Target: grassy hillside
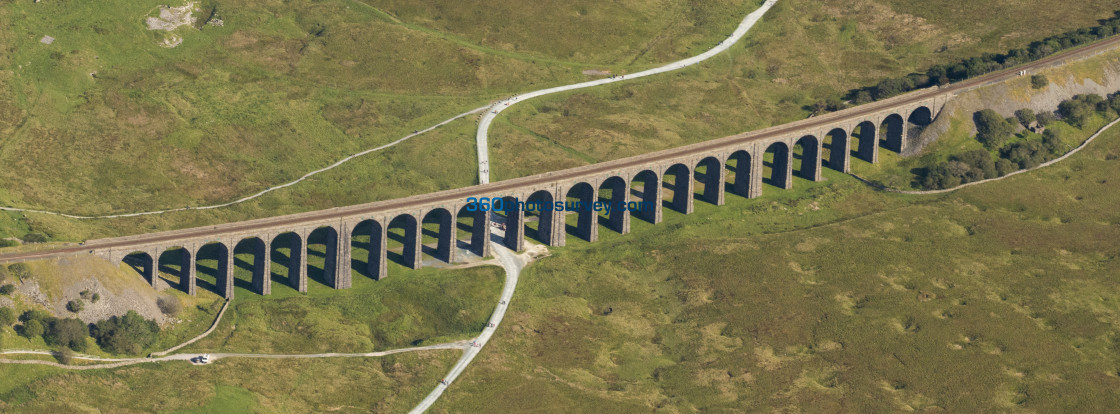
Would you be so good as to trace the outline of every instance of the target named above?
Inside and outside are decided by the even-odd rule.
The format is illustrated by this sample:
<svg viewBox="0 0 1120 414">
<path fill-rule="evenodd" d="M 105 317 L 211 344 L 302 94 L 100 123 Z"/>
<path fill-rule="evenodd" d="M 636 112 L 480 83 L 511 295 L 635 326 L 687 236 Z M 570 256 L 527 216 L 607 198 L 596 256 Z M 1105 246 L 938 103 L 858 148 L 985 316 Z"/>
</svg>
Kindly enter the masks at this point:
<svg viewBox="0 0 1120 414">
<path fill-rule="evenodd" d="M 405 411 L 426 395 L 459 357 L 458 351 L 432 351 L 373 358 L 340 358 L 309 360 L 224 359 L 206 367 L 193 367 L 183 361 L 114 369 L 75 372 L 47 367 L 0 365 L 0 412 L 79 411 L 83 410 L 122 411 L 226 412 L 232 410 L 251 412 Z M 212 335 L 186 348 L 181 352 L 301 353 L 336 352 L 366 352 L 449 342 L 477 335 L 489 318 L 502 285 L 502 271 L 495 266 L 452 270 L 429 268 L 414 272 L 392 264 L 389 277 L 378 282 L 362 276 L 355 277 L 352 289 L 337 291 L 311 279 L 308 294 L 301 294 L 281 283 L 274 283 L 272 296 L 263 297 L 247 289 L 247 269 L 237 268 L 236 298 Z M 185 301 L 184 313 L 179 316 L 188 322 L 165 327 L 156 348 L 164 349 L 195 336 L 209 326 L 221 300 L 207 288 L 215 282 L 212 275 L 200 271 L 199 293 L 195 298 L 171 291 Z M 6 327 L 0 330 L 0 346 L 13 349 L 47 348 L 40 337 L 29 341 Z M 105 285 L 134 287 L 143 281 L 132 271 L 121 271 L 132 279 L 105 281 Z M 38 273 L 36 278 L 48 286 L 63 282 Z M 312 265 L 322 266 L 322 256 L 312 255 Z M 273 279 L 286 279 L 285 269 L 277 268 L 280 274 Z M 89 353 L 102 354 L 91 341 Z M 251 257 L 237 255 L 238 261 L 251 261 Z M 202 261 L 203 267 L 213 267 L 213 261 Z M 37 272 L 51 263 L 37 263 Z M 175 276 L 164 275 L 169 282 L 175 282 Z M 157 293 L 145 288 L 150 297 Z"/>
<path fill-rule="evenodd" d="M 698 203 L 695 215 L 669 213 L 661 226 L 635 221 L 631 236 L 605 232 L 595 245 L 574 241 L 525 271 L 508 317 L 493 341 L 432 412 L 458 412 L 475 410 L 556 412 L 613 410 L 617 412 L 735 410 L 763 411 L 872 412 L 936 409 L 947 412 L 1054 411 L 1105 412 L 1120 403 L 1114 389 L 1120 385 L 1120 294 L 1113 277 L 1120 272 L 1120 215 L 1114 181 L 1120 174 L 1120 130 L 1113 130 L 1067 161 L 1045 169 L 941 196 L 921 197 L 879 194 L 848 177 L 826 169 L 823 184 L 796 179 L 793 192 L 766 188 L 762 199 L 746 200 L 732 196 L 725 208 Z"/>
<path fill-rule="evenodd" d="M 633 0 L 616 2 L 585 0 L 557 2 L 527 2 L 512 0 L 483 1 L 479 0 L 454 1 L 426 0 L 363 0 L 369 4 L 408 23 L 455 36 L 455 39 L 508 53 L 520 53 L 539 57 L 545 61 L 574 61 L 600 65 L 606 69 L 623 69 L 631 67 L 652 66 L 698 54 L 724 38 L 737 26 L 744 16 L 762 3 L 758 0 L 658 1 Z"/>
<path fill-rule="evenodd" d="M 561 2 L 506 7 L 489 2 L 330 1 L 304 4 L 241 2 L 235 7 L 216 3 L 223 26 L 184 27 L 170 33 L 147 31 L 142 18 L 156 13 L 158 3 L 99 4 L 7 3 L 0 7 L 0 43 L 13 52 L 0 58 L 0 166 L 0 203 L 86 214 L 134 211 L 227 201 L 291 179 L 355 151 L 381 144 L 497 97 L 520 91 L 588 79 L 580 71 L 590 68 L 629 72 L 698 53 L 727 33 L 757 2 L 732 0 L 713 2 Z M 782 1 L 738 48 L 697 69 L 646 81 L 536 101 L 515 110 L 493 130 L 495 176 L 504 178 L 624 156 L 720 136 L 803 117 L 805 104 L 879 79 L 985 51 L 997 51 L 1072 28 L 1090 25 L 1117 7 L 1104 0 L 1067 5 L 1055 16 L 1045 0 L 1013 4 L 996 0 L 968 6 L 901 1 L 815 2 Z M 38 215 L 6 214 L 0 218 L 0 235 L 21 235 L 34 229 L 64 241 L 207 224 L 385 199 L 474 184 L 472 120 L 468 119 L 403 146 L 363 158 L 330 173 L 239 207 L 132 219 L 82 222 Z M 1021 10 L 996 21 L 976 11 L 985 7 Z M 181 36 L 182 44 L 169 50 L 158 45 L 169 36 Z M 39 43 L 42 33 L 57 38 L 51 46 Z"/>
<path fill-rule="evenodd" d="M 929 2 L 888 0 L 783 0 L 776 4 L 744 40 L 727 53 L 678 73 L 535 99 L 503 113 L 510 122 L 497 122 L 491 133 L 494 178 L 509 178 L 624 157 L 711 139 L 805 118 L 810 114 L 809 105 L 828 97 L 839 97 L 851 89 L 875 84 L 883 79 L 901 76 L 938 63 L 950 63 L 987 52 L 999 52 L 1075 28 L 1095 26 L 1098 19 L 1112 16 L 1120 1 L 1098 0 L 1070 4 L 1050 1 Z M 1062 13 L 1053 13 L 1054 7 L 1062 7 Z"/>
<path fill-rule="evenodd" d="M 668 45 L 686 44 L 671 54 L 652 47 L 654 58 L 691 54 L 687 40 L 717 37 L 755 5 L 748 1 L 699 25 L 680 18 L 681 7 L 662 8 L 655 1 L 641 1 L 622 7 L 609 3 L 586 2 L 578 7 L 589 16 L 552 29 L 564 32 L 570 50 L 587 34 L 611 31 L 617 49 L 561 58 L 551 50 L 508 51 L 503 45 L 528 37 L 541 46 L 556 38 L 541 34 L 542 21 L 555 21 L 550 6 L 518 18 L 517 25 L 490 37 L 496 45 L 471 40 L 469 36 L 403 20 L 366 3 L 342 0 L 309 3 L 211 2 L 222 25 L 183 26 L 169 32 L 148 30 L 144 18 L 159 15 L 159 2 L 58 3 L 8 2 L 0 6 L 0 46 L 7 50 L 0 63 L 0 204 L 87 214 L 103 214 L 207 204 L 231 200 L 295 178 L 359 150 L 375 147 L 509 93 L 588 79 L 580 70 L 608 61 L 610 68 L 645 67 L 624 53 L 636 53 L 662 30 Z M 150 226 L 166 228 L 376 200 L 473 184 L 470 135 L 423 136 L 427 147 L 448 143 L 442 152 L 398 150 L 347 167 L 344 177 L 365 177 L 367 191 L 352 187 L 338 188 L 320 182 L 233 212 L 185 214 L 155 221 Z M 57 238 L 80 239 L 94 232 L 117 234 L 144 231 L 134 223 L 95 223 L 92 229 L 72 222 L 58 225 L 38 224 Z M 470 26 L 500 28 L 510 16 L 495 11 L 472 17 Z M 1 228 L 2 235 L 21 235 L 36 224 L 18 220 Z M 693 20 L 725 5 L 712 3 L 689 8 Z M 161 46 L 169 38 L 183 41 L 173 49 Z M 433 168 L 432 157 L 450 161 Z M 52 44 L 40 43 L 44 36 L 55 38 Z M 301 192 L 313 202 L 296 201 Z M 459 130 L 471 130 L 466 119 Z"/>
<path fill-rule="evenodd" d="M 0 410 L 17 413 L 104 411 L 123 412 L 145 412 L 156 411 L 189 413 L 244 412 L 405 412 L 425 396 L 459 357 L 457 350 L 396 355 L 380 358 L 339 358 L 308 360 L 292 360 L 228 359 L 203 367 L 195 367 L 186 362 L 145 365 L 108 371 L 65 372 L 52 368 L 25 366 L 7 368 L 0 384 Z"/>
</svg>

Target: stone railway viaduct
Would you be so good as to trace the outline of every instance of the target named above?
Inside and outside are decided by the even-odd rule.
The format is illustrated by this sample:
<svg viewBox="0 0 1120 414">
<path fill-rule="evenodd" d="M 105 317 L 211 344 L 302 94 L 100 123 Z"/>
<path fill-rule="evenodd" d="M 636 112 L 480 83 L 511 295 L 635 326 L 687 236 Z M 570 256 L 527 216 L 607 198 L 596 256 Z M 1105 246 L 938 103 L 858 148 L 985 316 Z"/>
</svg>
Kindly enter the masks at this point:
<svg viewBox="0 0 1120 414">
<path fill-rule="evenodd" d="M 563 246 L 569 233 L 594 243 L 600 226 L 624 234 L 629 233 L 631 216 L 657 224 L 665 207 L 690 215 L 695 199 L 722 206 L 727 193 L 747 198 L 760 197 L 764 182 L 781 189 L 791 189 L 794 175 L 819 182 L 823 166 L 848 173 L 852 157 L 876 163 L 880 147 L 899 153 L 905 149 L 909 130 L 933 121 L 953 93 L 932 88 L 878 102 L 770 128 L 643 155 L 527 177 L 399 199 L 305 213 L 212 226 L 100 240 L 42 255 L 96 254 L 114 263 L 127 262 L 156 287 L 160 271 L 180 275 L 179 287 L 190 294 L 196 294 L 199 269 L 215 275 L 214 291 L 230 299 L 234 293 L 236 253 L 252 253 L 253 261 L 239 265 L 252 270 L 251 290 L 267 296 L 272 288 L 272 265 L 287 262 L 288 284 L 301 292 L 307 291 L 309 275 L 336 289 L 350 288 L 353 270 L 375 279 L 384 278 L 389 259 L 412 268 L 420 268 L 424 254 L 449 263 L 466 252 L 487 257 L 491 220 L 505 221 L 504 245 L 522 251 L 527 235 L 551 246 Z M 557 201 L 653 202 L 654 210 L 613 209 L 601 219 L 595 211 L 566 212 L 562 211 L 524 212 L 515 209 L 499 215 L 467 210 L 468 197 L 499 197 L 552 204 Z M 325 251 L 323 266 L 310 266 L 307 258 L 321 250 Z M 0 255 L 0 261 L 31 260 L 41 255 Z M 218 259 L 216 269 L 197 265 L 199 256 Z M 323 249 L 309 249 L 309 244 L 323 244 Z"/>
<path fill-rule="evenodd" d="M 915 91 L 896 97 L 774 127 L 642 155 L 548 173 L 393 200 L 233 223 L 100 240 L 43 251 L 0 254 L 0 263 L 43 259 L 67 255 L 94 254 L 115 263 L 128 262 L 156 287 L 159 271 L 179 273 L 180 289 L 195 295 L 198 271 L 204 269 L 215 276 L 214 291 L 231 299 L 234 293 L 236 253 L 252 253 L 253 263 L 239 263 L 252 271 L 251 289 L 261 294 L 270 294 L 273 263 L 287 263 L 288 284 L 302 292 L 307 290 L 309 275 L 338 290 L 350 287 L 353 270 L 375 279 L 385 278 L 389 259 L 412 268 L 420 268 L 424 254 L 451 263 L 461 254 L 488 255 L 491 220 L 507 222 L 501 238 L 506 246 L 521 251 L 527 235 L 549 245 L 563 246 L 568 234 L 594 242 L 601 226 L 623 234 L 630 232 L 631 211 L 617 208 L 601 218 L 592 211 L 509 212 L 503 215 L 467 210 L 467 197 L 499 197 L 549 203 L 567 201 L 653 202 L 654 211 L 635 211 L 636 218 L 659 224 L 665 207 L 690 215 L 695 199 L 721 206 L 728 193 L 750 199 L 761 195 L 764 182 L 782 190 L 792 188 L 794 175 L 817 182 L 824 167 L 848 173 L 852 157 L 876 163 L 880 148 L 902 153 L 916 129 L 935 120 L 946 103 L 957 93 L 1019 76 L 1039 68 L 1057 66 L 1069 60 L 1108 51 L 1120 44 L 1119 36 L 1021 66 L 942 87 Z M 323 266 L 308 266 L 308 254 L 323 254 Z M 216 258 L 216 269 L 198 266 L 198 257 Z M 322 244 L 324 249 L 310 249 L 308 244 Z M 355 259 L 353 252 L 367 252 Z M 470 234 L 460 241 L 459 232 Z"/>
</svg>

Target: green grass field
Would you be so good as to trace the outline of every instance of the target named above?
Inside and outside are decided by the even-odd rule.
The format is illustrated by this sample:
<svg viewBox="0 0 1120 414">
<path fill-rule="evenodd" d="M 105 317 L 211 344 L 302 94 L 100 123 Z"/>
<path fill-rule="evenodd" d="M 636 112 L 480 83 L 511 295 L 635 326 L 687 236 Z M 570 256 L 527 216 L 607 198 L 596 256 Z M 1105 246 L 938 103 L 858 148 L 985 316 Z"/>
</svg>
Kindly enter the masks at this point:
<svg viewBox="0 0 1120 414">
<path fill-rule="evenodd" d="M 806 118 L 814 101 L 840 96 L 851 89 L 875 84 L 884 79 L 927 70 L 932 64 L 953 62 L 987 52 L 997 53 L 1076 28 L 1095 26 L 1097 19 L 1111 17 L 1120 4 L 1101 0 L 1058 5 L 1049 1 L 991 1 L 963 3 L 884 0 L 829 1 L 783 0 L 776 4 L 744 40 L 723 55 L 679 72 L 603 87 L 537 98 L 503 113 L 506 119 L 491 129 L 491 157 L 495 179 L 512 178 L 625 157 L 703 141 Z M 979 10 L 1004 10 L 1015 9 L 1015 13 L 999 14 Z M 1062 7 L 1062 13 L 1049 12 L 1055 7 Z"/>
<path fill-rule="evenodd" d="M 215 1 L 223 26 L 181 27 L 170 33 L 146 30 L 143 18 L 156 15 L 158 2 L 8 3 L 0 6 L 0 45 L 11 52 L 0 58 L 0 156 L 0 204 L 92 215 L 201 205 L 229 201 L 293 179 L 354 152 L 380 145 L 511 93 L 590 79 L 580 71 L 591 68 L 625 71 L 697 53 L 698 46 L 720 37 L 757 3 L 743 0 L 663 5 L 650 0 L 620 4 L 589 1 L 522 7 L 516 16 L 495 5 L 458 3 L 448 9 L 419 3 L 403 8 L 390 2 L 333 0 L 306 4 L 249 1 L 230 6 Z M 190 212 L 139 220 L 85 222 L 11 213 L 0 223 L 0 235 L 20 236 L 33 229 L 63 240 L 136 233 L 385 199 L 474 184 L 470 119 L 419 140 L 424 144 L 398 148 L 354 162 L 338 171 L 241 207 L 215 212 Z M 174 35 L 183 43 L 169 50 L 158 43 Z M 50 46 L 39 42 L 44 34 L 56 38 Z M 542 27 L 561 32 L 560 36 L 542 35 Z M 594 34 L 610 41 L 586 42 Z M 494 32 L 478 33 L 478 27 L 493 27 Z"/>
<path fill-rule="evenodd" d="M 0 6 L 0 43 L 14 52 L 0 58 L 0 181 L 0 203 L 84 214 L 128 212 L 228 201 L 289 180 L 361 149 L 374 147 L 500 96 L 589 78 L 581 70 L 602 68 L 623 74 L 699 53 L 720 39 L 759 2 L 738 0 L 707 2 L 570 2 L 511 6 L 492 2 L 331 1 L 310 4 L 244 3 L 217 9 L 225 25 L 176 29 L 184 43 L 170 50 L 157 45 L 170 34 L 146 30 L 142 22 L 159 3 L 11 3 Z M 493 129 L 492 148 L 496 178 L 506 178 L 671 147 L 805 117 L 804 104 L 882 79 L 984 51 L 998 51 L 1071 28 L 1087 26 L 1115 8 L 1103 0 L 1063 6 L 1063 14 L 1051 15 L 1047 1 L 1011 2 L 993 0 L 977 5 L 943 7 L 907 1 L 811 2 L 781 1 L 739 47 L 697 68 L 654 79 L 534 101 L 514 110 Z M 20 236 L 34 229 L 59 240 L 76 240 L 210 224 L 391 198 L 474 184 L 473 120 L 468 120 L 238 207 L 115 220 L 78 221 L 33 214 L 4 213 L 0 219 L 0 236 Z M 983 7 L 1021 10 L 1012 17 L 980 24 Z M 51 46 L 38 43 L 43 34 L 57 38 Z"/>
<path fill-rule="evenodd" d="M 239 267 L 235 300 L 215 332 L 205 339 L 189 346 L 186 351 L 289 353 L 332 352 L 368 352 L 449 342 L 467 338 L 480 332 L 493 311 L 504 277 L 500 268 L 484 267 L 456 270 L 428 268 L 410 272 L 394 263 L 389 278 L 377 281 L 355 274 L 353 288 L 337 291 L 315 280 L 309 280 L 309 293 L 304 295 L 277 280 L 270 296 L 262 296 L 245 288 L 248 284 L 248 272 Z"/>
<path fill-rule="evenodd" d="M 761 199 L 729 198 L 722 208 L 699 202 L 689 217 L 667 210 L 662 225 L 633 220 L 630 236 L 602 229 L 595 245 L 568 236 L 568 245 L 524 271 L 511 310 L 491 342 L 432 412 L 508 412 L 789 411 L 1106 412 L 1120 403 L 1120 294 L 1113 279 L 1120 272 L 1116 180 L 1120 173 L 1120 131 L 1112 130 L 1073 158 L 1045 169 L 941 196 L 920 197 L 879 193 L 829 168 L 818 184 L 795 177 L 792 192 L 767 186 Z M 10 2 L 0 7 L 0 44 L 19 51 L 0 56 L 0 93 L 0 180 L 0 201 L 101 212 L 217 200 L 311 169 L 355 149 L 375 145 L 514 89 L 579 79 L 582 68 L 625 70 L 693 54 L 753 6 L 751 1 L 677 5 L 655 13 L 654 2 L 537 4 L 523 12 L 479 13 L 488 4 L 370 1 L 371 8 L 355 2 L 251 3 L 221 13 L 226 26 L 183 33 L 184 45 L 170 50 L 154 46 L 160 37 L 142 30 L 139 17 L 158 3 L 84 5 Z M 978 52 L 996 51 L 1093 22 L 1118 7 L 1103 0 L 1064 5 L 1061 14 L 1042 1 L 939 5 L 905 0 L 782 1 L 741 47 L 698 68 L 656 79 L 531 102 L 497 123 L 492 140 L 496 177 L 505 178 L 675 146 L 803 117 L 803 105 L 845 89 Z M 0 411 L 399 412 L 413 407 L 447 371 L 459 354 L 448 350 L 375 358 L 302 361 L 224 360 L 203 368 L 176 362 L 85 373 L 23 366 L 0 366 Z M 502 278 L 497 268 L 409 271 L 391 264 L 389 278 L 376 282 L 356 274 L 350 291 L 334 291 L 313 278 L 307 296 L 274 282 L 272 297 L 261 297 L 246 289 L 247 269 L 238 269 L 237 299 L 215 334 L 188 349 L 245 352 L 365 351 L 457 340 L 477 332 L 492 309 Z M 474 122 L 467 120 L 234 209 L 84 223 L 37 215 L 0 214 L 0 228 L 9 235 L 38 229 L 60 239 L 79 239 L 212 223 L 387 198 L 471 184 Z M 351 58 L 350 50 L 382 44 L 410 62 Z M 200 330 L 211 310 L 195 309 L 191 324 L 160 340 L 162 347 Z M 547 43 L 527 34 L 548 21 L 559 21 L 572 30 Z M 433 59 L 452 60 L 440 73 L 400 76 Z M 52 28 L 61 57 L 38 45 L 43 26 Z M 585 32 L 626 45 L 580 47 Z M 952 136 L 931 153 L 966 145 L 956 124 Z M 882 151 L 885 173 L 905 163 Z M 96 36 L 97 29 L 134 32 L 124 37 Z M 3 346 L 25 346 L 6 329 Z M 632 32 L 611 27 L 615 20 L 643 28 Z M 91 27 L 89 15 L 116 15 Z M 217 298 L 200 288 L 199 305 Z M 508 24 L 475 25 L 479 17 Z"/>
<path fill-rule="evenodd" d="M 455 351 L 428 351 L 375 358 L 350 358 L 311 360 L 228 359 L 206 367 L 193 367 L 182 361 L 104 370 L 73 372 L 47 367 L 0 365 L 0 412 L 24 412 L 100 410 L 167 411 L 197 413 L 240 411 L 271 412 L 369 412 L 404 412 L 429 392 L 460 354 Z M 286 269 L 277 263 L 272 295 L 262 296 L 248 289 L 250 273 L 243 267 L 236 268 L 235 298 L 215 332 L 179 352 L 302 353 L 339 352 L 359 353 L 442 343 L 469 338 L 482 330 L 494 307 L 503 282 L 502 270 L 493 266 L 451 270 L 428 268 L 415 272 L 394 264 L 389 267 L 389 276 L 379 282 L 357 274 L 350 289 L 339 291 L 322 284 L 320 279 L 309 280 L 308 294 L 300 294 L 280 281 L 286 279 Z M 195 298 L 174 290 L 163 293 L 178 295 L 185 304 L 180 318 L 186 322 L 164 327 L 157 344 L 148 351 L 169 348 L 206 330 L 216 315 L 221 299 L 205 286 L 213 286 L 213 260 L 200 260 L 199 293 Z M 41 338 L 30 340 L 17 336 L 11 329 L 1 329 L 0 347 L 16 349 L 48 349 Z M 312 245 L 312 275 L 322 267 L 321 245 Z M 118 357 L 101 352 L 92 341 L 86 353 Z M 237 263 L 251 263 L 252 255 L 237 254 Z M 45 356 L 14 356 L 18 358 L 55 359 Z M 163 274 L 170 283 L 177 283 L 175 275 Z M 50 275 L 37 275 L 37 280 L 49 281 Z M 139 274 L 122 271 L 139 281 Z"/>
<path fill-rule="evenodd" d="M 746 200 L 732 195 L 724 208 L 699 202 L 693 216 L 667 212 L 665 222 L 656 226 L 635 219 L 632 235 L 622 236 L 604 230 L 594 245 L 575 240 L 524 272 L 510 313 L 494 340 L 432 412 L 497 411 L 569 412 L 722 411 L 876 412 L 938 409 L 948 412 L 1106 412 L 1120 402 L 1113 390 L 1119 385 L 1120 296 L 1113 279 L 1120 269 L 1118 201 L 1112 182 L 1120 175 L 1120 131 L 1113 130 L 1067 161 L 1045 169 L 942 196 L 924 197 L 879 194 L 849 177 L 826 169 L 824 183 L 796 179 L 793 192 L 766 187 L 762 199 Z"/>
<path fill-rule="evenodd" d="M 339 358 L 308 360 L 292 360 L 230 359 L 217 361 L 209 366 L 195 367 L 186 362 L 172 362 L 101 371 L 64 372 L 54 368 L 27 366 L 5 367 L 0 384 L 0 410 L 16 413 L 107 411 L 120 412 L 165 412 L 190 413 L 266 412 L 405 412 L 425 396 L 459 357 L 457 350 L 403 354 L 377 358 Z"/>
</svg>

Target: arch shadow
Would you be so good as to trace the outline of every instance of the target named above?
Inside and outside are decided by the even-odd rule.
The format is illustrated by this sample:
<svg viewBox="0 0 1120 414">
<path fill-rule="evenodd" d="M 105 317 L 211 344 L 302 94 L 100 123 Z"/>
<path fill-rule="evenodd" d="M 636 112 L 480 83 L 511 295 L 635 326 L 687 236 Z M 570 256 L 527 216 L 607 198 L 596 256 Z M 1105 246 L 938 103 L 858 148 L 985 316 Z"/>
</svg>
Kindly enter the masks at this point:
<svg viewBox="0 0 1120 414">
<path fill-rule="evenodd" d="M 597 212 L 597 223 L 620 234 L 624 232 L 624 222 L 627 211 L 624 205 L 627 198 L 627 184 L 625 180 L 617 176 L 613 176 L 604 180 L 600 185 L 596 195 L 597 200 L 601 203 L 610 203 L 604 205 L 602 211 Z M 618 208 L 621 204 L 624 208 Z"/>
<path fill-rule="evenodd" d="M 683 164 L 674 164 L 667 169 L 662 176 L 662 188 L 669 191 L 663 191 L 663 198 L 670 197 L 666 200 L 662 200 L 663 207 L 666 207 L 684 214 L 688 214 L 688 203 L 693 195 L 690 189 L 692 179 L 689 167 Z M 668 180 L 669 175 L 673 177 L 672 181 Z"/>
<path fill-rule="evenodd" d="M 226 257 L 230 253 L 225 243 L 213 242 L 201 246 L 196 254 L 196 285 L 198 289 L 207 290 L 224 297 L 226 296 L 224 281 L 227 273 L 226 264 Z"/>
<path fill-rule="evenodd" d="M 870 121 L 863 121 L 854 128 L 851 134 L 851 141 L 855 141 L 854 145 L 848 145 L 851 147 L 850 156 L 857 158 L 870 163 L 875 163 L 877 158 L 875 152 L 877 147 L 876 132 L 876 127 L 874 123 Z"/>
<path fill-rule="evenodd" d="M 416 250 L 417 238 L 422 236 L 418 233 L 419 222 L 417 218 L 409 214 L 401 214 L 391 220 L 386 228 L 386 256 L 389 261 L 394 262 L 406 267 L 414 267 L 419 265 L 419 256 L 420 252 Z"/>
<path fill-rule="evenodd" d="M 783 189 L 788 188 L 790 177 L 789 178 L 790 149 L 784 142 L 774 142 L 766 150 L 763 156 L 763 182 L 770 185 Z"/>
<path fill-rule="evenodd" d="M 743 149 L 730 154 L 724 168 L 728 171 L 725 184 L 726 192 L 745 198 L 751 198 L 751 154 Z"/>
<path fill-rule="evenodd" d="M 315 229 L 309 234 L 305 251 L 308 258 L 307 263 L 307 273 L 309 282 L 315 281 L 329 287 L 334 287 L 334 275 L 337 263 L 338 233 L 336 229 L 328 226 Z"/>
<path fill-rule="evenodd" d="M 718 159 L 714 157 L 706 157 L 699 161 L 693 170 L 693 174 L 696 182 L 702 185 L 702 189 L 697 187 L 693 195 L 697 199 L 701 200 L 713 205 L 718 205 L 723 189 L 723 184 L 721 180 L 721 173 L 723 167 Z"/>
<path fill-rule="evenodd" d="M 794 164 L 793 169 L 795 175 L 808 180 L 816 180 L 820 163 L 820 158 L 818 150 L 819 147 L 817 138 L 812 135 L 806 135 L 797 140 L 794 146 L 792 160 Z"/>
<path fill-rule="evenodd" d="M 291 287 L 297 290 L 299 289 L 298 273 L 302 264 L 305 248 L 304 250 L 303 242 L 298 234 L 291 232 L 276 235 L 270 243 L 270 256 L 272 261 L 269 278 L 270 283 L 277 283 Z"/>
<path fill-rule="evenodd" d="M 427 213 L 422 219 L 421 234 L 421 253 L 442 261 L 450 263 L 452 258 L 452 251 L 454 236 L 454 227 L 453 218 L 449 210 L 438 208 Z M 434 243 L 434 247 L 428 245 Z M 429 240 L 435 241 L 430 244 Z"/>
<path fill-rule="evenodd" d="M 181 247 L 177 247 L 163 251 L 158 260 L 159 265 L 158 268 L 162 275 L 160 276 L 163 280 L 167 281 L 170 286 L 174 286 L 184 292 L 189 293 L 188 278 L 188 274 L 192 253 L 186 249 Z M 174 275 L 179 277 L 175 280 L 163 275 Z"/>
<path fill-rule="evenodd" d="M 577 217 L 575 225 L 568 223 L 567 216 L 572 211 L 565 211 L 565 231 L 587 241 L 592 241 L 592 235 L 593 227 L 596 223 L 595 218 L 595 213 L 591 207 L 596 197 L 596 190 L 588 183 L 579 183 L 572 186 L 566 193 L 565 206 L 571 206 L 565 210 L 574 210 Z"/>
<path fill-rule="evenodd" d="M 828 160 L 827 166 L 832 169 L 843 172 L 848 171 L 845 167 L 847 163 L 849 139 L 845 130 L 840 128 L 835 128 L 828 132 L 822 146 L 828 154 L 823 158 Z"/>
<path fill-rule="evenodd" d="M 879 145 L 884 148 L 897 153 L 901 152 L 903 136 L 903 131 L 904 121 L 901 115 L 895 114 L 888 115 L 881 123 L 879 130 Z"/>
<path fill-rule="evenodd" d="M 155 280 L 158 276 L 157 265 L 156 261 L 147 252 L 137 251 L 128 254 L 122 258 L 122 262 L 130 266 L 135 271 L 150 285 L 154 285 Z"/>
<path fill-rule="evenodd" d="M 359 222 L 351 232 L 351 269 L 355 270 L 361 275 L 376 280 L 380 280 L 383 255 L 386 246 L 382 242 L 386 237 L 382 224 L 375 220 L 370 219 Z"/>
<path fill-rule="evenodd" d="M 525 222 L 524 232 L 526 237 L 536 240 L 541 243 L 547 245 L 552 245 L 552 234 L 554 227 L 553 219 L 555 208 L 553 196 L 549 191 L 541 191 L 533 192 L 526 201 Z"/>
<path fill-rule="evenodd" d="M 638 197 L 641 201 L 643 206 L 654 206 L 654 203 L 661 203 L 657 196 L 657 190 L 660 184 L 656 173 L 651 170 L 643 170 L 636 174 L 631 181 L 631 198 Z M 656 223 L 656 208 L 640 208 L 633 212 L 635 217 L 650 223 Z"/>
</svg>

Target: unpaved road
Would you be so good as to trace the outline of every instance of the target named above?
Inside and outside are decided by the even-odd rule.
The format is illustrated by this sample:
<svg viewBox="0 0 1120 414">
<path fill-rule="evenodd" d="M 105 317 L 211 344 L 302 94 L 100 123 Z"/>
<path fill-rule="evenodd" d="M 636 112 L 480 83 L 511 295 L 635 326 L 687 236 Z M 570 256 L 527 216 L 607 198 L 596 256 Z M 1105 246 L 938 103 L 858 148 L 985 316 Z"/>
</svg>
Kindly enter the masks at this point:
<svg viewBox="0 0 1120 414">
<path fill-rule="evenodd" d="M 493 335 L 504 316 L 514 293 L 520 272 L 525 266 L 525 260 L 498 242 L 492 241 L 498 236 L 492 233 L 491 250 L 506 271 L 506 280 L 497 305 L 488 324 L 474 341 L 470 342 L 463 355 L 450 371 L 428 396 L 417 405 L 410 413 L 422 413 L 429 409 L 448 387 L 466 368 L 473 360 Z"/>
<path fill-rule="evenodd" d="M 343 357 L 377 357 L 400 353 L 433 350 L 456 349 L 466 349 L 471 345 L 467 340 L 427 346 L 396 349 L 384 351 L 363 353 L 331 353 L 309 354 L 265 354 L 243 353 L 210 353 L 211 363 L 216 360 L 226 358 L 255 358 L 288 359 L 328 358 Z M 39 360 L 22 360 L 0 359 L 0 364 L 24 364 L 45 365 L 74 370 L 106 369 L 132 365 L 170 361 L 189 361 L 201 353 L 181 353 L 157 358 L 142 358 L 120 359 L 85 356 L 75 356 L 74 359 L 109 362 L 104 364 L 86 365 L 64 365 L 53 361 Z M 27 354 L 54 355 L 50 351 L 5 351 L 0 354 Z"/>
<path fill-rule="evenodd" d="M 703 62 L 728 49 L 742 38 L 753 26 L 778 0 L 767 0 L 760 8 L 747 15 L 733 33 L 726 39 L 702 54 L 678 61 L 659 67 L 632 74 L 613 76 L 609 78 L 544 89 L 514 96 L 508 99 L 499 101 L 488 108 L 481 119 L 476 135 L 476 143 L 478 155 L 479 181 L 481 185 L 489 183 L 488 132 L 491 124 L 498 114 L 515 104 L 529 99 L 550 94 L 619 82 L 624 80 L 644 77 L 677 70 Z"/>
</svg>

